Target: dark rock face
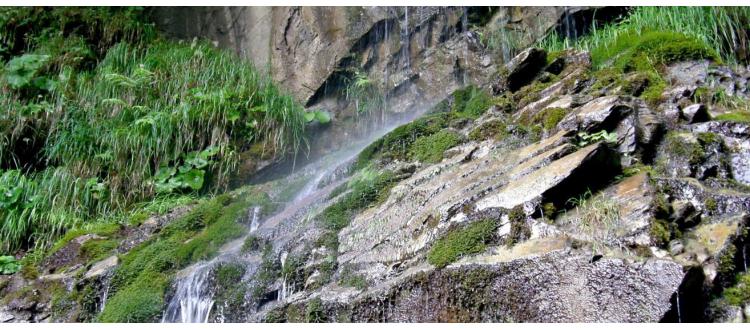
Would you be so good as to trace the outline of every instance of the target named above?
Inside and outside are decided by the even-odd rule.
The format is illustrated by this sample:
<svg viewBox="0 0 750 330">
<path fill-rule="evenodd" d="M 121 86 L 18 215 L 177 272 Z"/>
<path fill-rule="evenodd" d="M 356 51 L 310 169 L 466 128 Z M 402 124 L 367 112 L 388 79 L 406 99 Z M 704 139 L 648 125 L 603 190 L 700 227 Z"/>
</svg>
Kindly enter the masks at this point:
<svg viewBox="0 0 750 330">
<path fill-rule="evenodd" d="M 502 90 L 506 89 L 512 92 L 518 91 L 522 87 L 533 81 L 537 74 L 540 73 L 546 64 L 546 51 L 536 48 L 529 48 L 521 53 L 506 64 L 507 76 L 504 80 L 504 87 L 497 88 L 496 94 Z"/>
</svg>

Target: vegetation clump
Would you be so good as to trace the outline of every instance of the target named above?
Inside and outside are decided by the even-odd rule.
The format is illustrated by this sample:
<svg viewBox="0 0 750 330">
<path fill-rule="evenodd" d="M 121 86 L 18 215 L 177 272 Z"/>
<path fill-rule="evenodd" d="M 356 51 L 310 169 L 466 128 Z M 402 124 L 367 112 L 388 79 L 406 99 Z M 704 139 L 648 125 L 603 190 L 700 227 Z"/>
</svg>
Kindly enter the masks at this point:
<svg viewBox="0 0 750 330">
<path fill-rule="evenodd" d="M 489 219 L 484 219 L 470 224 L 464 228 L 460 229 L 454 229 L 450 231 L 436 242 L 430 250 L 427 257 L 429 263 L 439 268 L 442 268 L 464 256 L 483 252 L 486 248 L 487 244 L 495 237 L 496 221 Z"/>
<path fill-rule="evenodd" d="M 723 296 L 729 304 L 737 306 L 741 306 L 746 303 L 750 302 L 750 274 L 745 273 L 738 276 L 737 283 L 733 286 L 724 290 L 723 292 Z"/>
<path fill-rule="evenodd" d="M 429 136 L 424 136 L 417 139 L 412 146 L 410 152 L 413 158 L 421 162 L 434 163 L 439 162 L 443 157 L 444 152 L 448 149 L 459 144 L 462 139 L 459 134 L 448 130 L 444 130 Z"/>
<path fill-rule="evenodd" d="M 479 141 L 491 139 L 499 140 L 507 134 L 506 130 L 507 126 L 503 120 L 497 119 L 493 119 L 483 123 L 477 127 L 472 130 L 469 134 L 469 140 Z"/>
</svg>

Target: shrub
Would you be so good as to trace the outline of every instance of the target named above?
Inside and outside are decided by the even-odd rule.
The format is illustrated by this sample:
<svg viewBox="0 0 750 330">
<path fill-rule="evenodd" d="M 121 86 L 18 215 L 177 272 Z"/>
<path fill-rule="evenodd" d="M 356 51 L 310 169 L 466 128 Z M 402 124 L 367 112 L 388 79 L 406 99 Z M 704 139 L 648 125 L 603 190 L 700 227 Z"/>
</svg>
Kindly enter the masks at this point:
<svg viewBox="0 0 750 330">
<path fill-rule="evenodd" d="M 308 301 L 306 306 L 305 315 L 305 321 L 309 323 L 321 323 L 326 321 L 326 318 L 320 298 L 315 298 Z"/>
<path fill-rule="evenodd" d="M 496 221 L 490 219 L 485 219 L 470 224 L 462 229 L 455 229 L 450 231 L 436 242 L 430 250 L 427 257 L 429 263 L 439 268 L 444 267 L 453 262 L 466 255 L 479 253 L 485 251 L 486 245 L 494 236 L 494 232 L 497 227 Z"/>
</svg>

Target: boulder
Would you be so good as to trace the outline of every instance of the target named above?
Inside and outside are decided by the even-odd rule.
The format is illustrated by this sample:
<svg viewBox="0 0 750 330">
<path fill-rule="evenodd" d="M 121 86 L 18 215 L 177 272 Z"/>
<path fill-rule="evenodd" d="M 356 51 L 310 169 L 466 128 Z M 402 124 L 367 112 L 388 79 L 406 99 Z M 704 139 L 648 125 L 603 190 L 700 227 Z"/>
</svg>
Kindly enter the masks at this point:
<svg viewBox="0 0 750 330">
<path fill-rule="evenodd" d="M 710 117 L 707 110 L 706 106 L 702 104 L 693 104 L 682 109 L 682 113 L 688 123 L 692 124 L 697 123 L 704 122 L 710 120 Z"/>
</svg>

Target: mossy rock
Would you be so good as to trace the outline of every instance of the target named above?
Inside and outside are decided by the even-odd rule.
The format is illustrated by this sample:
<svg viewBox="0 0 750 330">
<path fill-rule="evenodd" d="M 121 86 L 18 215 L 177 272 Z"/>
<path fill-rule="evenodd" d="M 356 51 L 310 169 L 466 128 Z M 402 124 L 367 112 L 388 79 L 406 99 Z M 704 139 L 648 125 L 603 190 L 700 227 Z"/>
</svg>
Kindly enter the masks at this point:
<svg viewBox="0 0 750 330">
<path fill-rule="evenodd" d="M 495 231 L 497 228 L 497 222 L 492 219 L 484 219 L 470 224 L 464 228 L 451 230 L 434 244 L 427 255 L 427 259 L 429 263 L 439 268 L 442 268 L 464 256 L 483 252 L 486 248 L 486 244 L 490 242 L 495 235 Z"/>
<path fill-rule="evenodd" d="M 481 141 L 489 139 L 499 140 L 508 134 L 506 130 L 507 126 L 503 120 L 499 119 L 493 119 L 483 123 L 477 127 L 472 130 L 469 134 L 469 139 L 475 141 Z"/>
</svg>

